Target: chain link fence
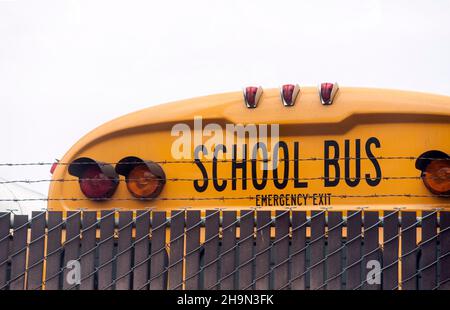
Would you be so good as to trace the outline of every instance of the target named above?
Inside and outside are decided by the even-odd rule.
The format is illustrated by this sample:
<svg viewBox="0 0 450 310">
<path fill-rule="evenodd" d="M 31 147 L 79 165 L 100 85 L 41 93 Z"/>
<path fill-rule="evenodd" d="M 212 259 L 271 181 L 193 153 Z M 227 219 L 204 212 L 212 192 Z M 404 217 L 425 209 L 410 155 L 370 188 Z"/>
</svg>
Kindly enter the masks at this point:
<svg viewBox="0 0 450 310">
<path fill-rule="evenodd" d="M 34 212 L 30 219 L 26 216 L 0 212 L 0 289 L 55 290 L 102 289 L 237 289 L 241 290 L 262 289 L 383 289 L 387 290 L 450 289 L 450 212 L 438 210 L 416 212 L 396 210 L 380 212 L 360 209 L 342 212 L 330 209 L 307 212 L 293 209 L 274 211 L 252 210 L 231 211 L 227 210 L 209 210 L 205 211 L 181 210 L 167 212 L 150 210 L 132 211 L 108 211 Z"/>
</svg>

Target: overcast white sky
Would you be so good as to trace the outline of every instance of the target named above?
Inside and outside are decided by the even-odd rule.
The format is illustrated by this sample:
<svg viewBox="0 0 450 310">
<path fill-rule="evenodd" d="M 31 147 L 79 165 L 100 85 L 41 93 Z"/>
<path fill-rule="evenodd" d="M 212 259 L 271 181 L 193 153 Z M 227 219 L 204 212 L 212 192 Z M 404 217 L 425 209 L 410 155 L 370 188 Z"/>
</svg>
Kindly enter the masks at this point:
<svg viewBox="0 0 450 310">
<path fill-rule="evenodd" d="M 0 0 L 0 162 L 22 162 L 51 161 L 62 156 L 74 142 L 90 130 L 115 117 L 156 104 L 214 93 L 239 90 L 246 85 L 257 84 L 267 87 L 275 87 L 288 82 L 297 82 L 301 85 L 316 85 L 321 81 L 336 81 L 345 86 L 379 87 L 421 91 L 450 95 L 450 1 L 308 1 L 193 1 L 96 1 L 62 0 L 48 1 Z M 0 168 L 0 176 L 9 179 L 29 179 L 50 178 L 49 167 Z M 46 194 L 48 183 L 29 186 Z"/>
</svg>

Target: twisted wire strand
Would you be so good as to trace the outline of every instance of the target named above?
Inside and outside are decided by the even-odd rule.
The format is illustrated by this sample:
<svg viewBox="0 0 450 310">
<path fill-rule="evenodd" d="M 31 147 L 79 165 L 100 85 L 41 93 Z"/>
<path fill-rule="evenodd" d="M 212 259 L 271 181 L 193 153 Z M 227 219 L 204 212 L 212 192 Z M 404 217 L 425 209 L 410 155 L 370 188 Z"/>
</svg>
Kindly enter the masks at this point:
<svg viewBox="0 0 450 310">
<path fill-rule="evenodd" d="M 446 158 L 408 156 L 371 156 L 367 157 L 344 157 L 334 158 L 314 157 L 310 157 L 291 159 L 278 158 L 278 161 L 290 162 L 303 161 L 317 161 L 322 160 L 326 161 L 343 160 L 372 160 L 376 159 L 383 160 L 415 160 L 419 159 L 426 160 L 450 160 Z M 208 159 L 203 159 L 197 158 L 193 160 L 192 159 L 168 160 L 153 161 L 154 163 L 161 164 L 196 164 L 200 160 L 204 163 L 211 163 L 215 162 L 220 163 L 232 162 L 239 160 L 250 162 L 254 161 L 259 162 L 270 162 L 274 159 Z M 0 167 L 29 166 L 45 166 L 57 164 L 58 165 L 92 165 L 92 161 L 64 162 L 54 161 L 56 162 L 25 162 L 21 163 L 7 162 L 0 163 Z M 119 164 L 124 165 L 131 165 L 142 164 L 142 161 L 131 161 L 129 162 L 100 162 L 101 165 L 115 165 Z"/>
<path fill-rule="evenodd" d="M 0 199 L 0 202 L 10 202 L 33 201 L 202 201 L 215 200 L 219 201 L 232 200 L 252 200 L 256 199 L 256 196 L 248 195 L 250 196 L 242 196 L 228 197 L 224 196 L 212 197 L 165 197 L 143 198 L 78 198 L 74 197 L 70 198 L 14 198 Z M 331 194 L 331 198 L 338 198 L 342 199 L 351 198 L 377 198 L 396 197 L 419 198 L 446 198 L 450 197 L 450 194 L 415 194 L 404 193 L 400 194 Z"/>
<path fill-rule="evenodd" d="M 208 177 L 204 178 L 155 178 L 151 177 L 149 178 L 107 178 L 111 181 L 122 182 L 126 182 L 147 180 L 158 181 L 181 182 L 204 181 L 224 181 L 247 180 L 262 181 L 266 180 L 268 181 L 279 180 L 279 178 L 274 178 L 266 177 L 268 178 L 248 177 L 230 177 L 212 178 Z M 22 183 L 29 184 L 51 182 L 59 183 L 70 182 L 95 181 L 102 181 L 102 178 L 70 178 L 68 179 L 62 178 L 56 179 L 28 179 L 6 180 L 0 181 L 0 184 L 7 184 Z M 320 176 L 318 177 L 295 177 L 283 178 L 283 180 L 296 181 L 333 180 L 344 180 L 348 181 L 365 180 L 365 177 L 328 177 Z M 382 177 L 371 177 L 370 180 L 422 180 L 422 176 L 384 176 Z M 450 178 L 450 177 L 432 176 L 427 176 L 427 179 L 436 179 L 441 180 Z"/>
</svg>

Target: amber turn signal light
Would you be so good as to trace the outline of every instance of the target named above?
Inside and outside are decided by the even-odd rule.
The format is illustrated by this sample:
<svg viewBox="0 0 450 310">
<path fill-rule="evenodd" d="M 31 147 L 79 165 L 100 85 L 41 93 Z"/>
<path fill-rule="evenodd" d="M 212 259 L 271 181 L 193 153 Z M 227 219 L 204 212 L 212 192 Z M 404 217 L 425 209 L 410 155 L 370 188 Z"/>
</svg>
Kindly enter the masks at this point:
<svg viewBox="0 0 450 310">
<path fill-rule="evenodd" d="M 434 194 L 439 195 L 446 195 L 450 194 L 450 156 L 443 152 L 439 151 L 430 151 L 422 154 L 416 162 L 416 168 L 422 171 L 421 177 L 427 189 Z"/>
<path fill-rule="evenodd" d="M 165 174 L 162 168 L 157 164 L 151 161 L 143 160 L 137 157 L 130 156 L 120 160 L 116 167 L 116 172 L 121 175 L 125 175 L 128 190 L 135 198 L 155 198 L 160 194 L 165 184 L 166 180 Z"/>
</svg>

